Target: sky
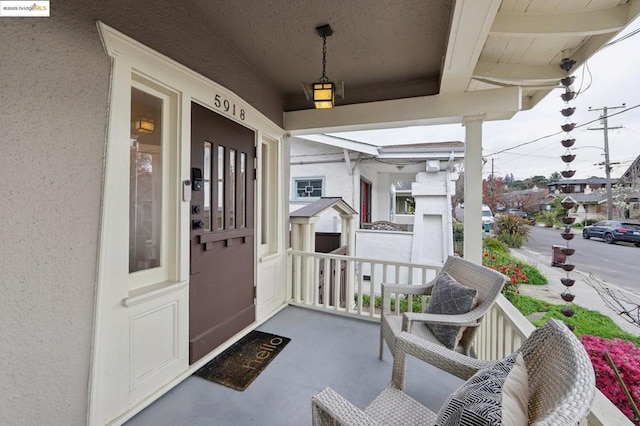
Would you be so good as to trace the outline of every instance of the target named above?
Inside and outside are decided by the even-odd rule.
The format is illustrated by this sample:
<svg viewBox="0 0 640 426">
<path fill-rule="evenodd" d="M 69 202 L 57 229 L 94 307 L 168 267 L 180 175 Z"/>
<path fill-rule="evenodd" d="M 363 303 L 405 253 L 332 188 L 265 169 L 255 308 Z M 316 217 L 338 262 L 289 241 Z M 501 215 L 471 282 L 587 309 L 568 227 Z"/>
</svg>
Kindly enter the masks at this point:
<svg viewBox="0 0 640 426">
<path fill-rule="evenodd" d="M 605 177 L 604 165 L 597 165 L 604 161 L 604 130 L 590 130 L 590 128 L 602 128 L 599 118 L 603 111 L 589 111 L 589 107 L 596 109 L 608 106 L 608 127 L 609 155 L 612 166 L 611 177 L 620 177 L 640 153 L 640 32 L 629 38 L 602 48 L 584 65 L 571 72 L 576 78 L 573 88 L 576 92 L 581 88 L 579 95 L 569 103 L 577 109 L 569 121 L 580 125 L 596 119 L 593 123 L 576 128 L 570 135 L 577 140 L 571 151 L 577 157 L 569 166 L 577 172 L 573 178 L 586 178 L 592 176 Z M 565 170 L 566 166 L 559 157 L 567 152 L 560 142 L 566 135 L 559 127 L 567 121 L 559 112 L 567 105 L 559 98 L 564 89 L 554 89 L 531 110 L 518 112 L 511 120 L 487 122 L 483 124 L 483 155 L 487 161 L 483 169 L 483 177 L 491 175 L 492 158 L 495 177 L 513 174 L 515 179 L 524 179 L 538 175 L 549 177 L 552 173 Z M 406 144 L 438 141 L 465 140 L 465 131 L 461 124 L 437 126 L 420 126 L 403 128 L 339 133 L 341 137 L 381 146 L 387 144 Z M 614 41 L 640 28 L 640 17 L 616 37 Z M 627 104 L 625 108 L 613 109 L 623 104 Z"/>
</svg>

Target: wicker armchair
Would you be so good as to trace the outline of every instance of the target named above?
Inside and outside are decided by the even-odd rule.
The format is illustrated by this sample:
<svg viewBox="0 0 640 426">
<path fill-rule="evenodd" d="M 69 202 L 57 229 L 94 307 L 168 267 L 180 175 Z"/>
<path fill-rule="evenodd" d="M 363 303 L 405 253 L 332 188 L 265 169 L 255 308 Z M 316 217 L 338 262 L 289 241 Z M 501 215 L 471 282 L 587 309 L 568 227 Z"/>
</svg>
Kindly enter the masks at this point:
<svg viewBox="0 0 640 426">
<path fill-rule="evenodd" d="M 595 393 L 595 376 L 591 362 L 586 351 L 580 342 L 561 321 L 549 320 L 546 324 L 535 330 L 520 349 L 525 362 L 528 379 L 529 396 L 526 413 L 530 425 L 566 425 L 577 424 L 588 415 Z M 432 425 L 437 418 L 436 414 L 403 392 L 405 381 L 407 354 L 451 372 L 461 378 L 468 379 L 478 370 L 492 363 L 471 358 L 421 339 L 414 335 L 404 332 L 397 338 L 391 384 L 364 410 L 360 410 L 329 387 L 312 397 L 313 425 Z"/>
<path fill-rule="evenodd" d="M 383 341 L 386 342 L 392 354 L 394 353 L 395 341 L 401 331 L 407 331 L 428 341 L 442 345 L 433 333 L 424 323 L 432 323 L 452 325 L 458 325 L 466 328 L 462 335 L 458 347 L 453 349 L 470 356 L 473 339 L 483 317 L 498 297 L 506 280 L 505 276 L 489 268 L 474 263 L 459 257 L 449 256 L 441 270 L 446 272 L 460 284 L 476 289 L 478 293 L 478 305 L 468 313 L 460 315 L 439 315 L 411 312 L 402 314 L 396 309 L 391 311 L 391 300 L 394 295 L 411 295 L 415 297 L 430 295 L 433 287 L 433 282 L 425 285 L 382 284 L 382 304 L 380 338 L 379 357 L 383 360 Z"/>
</svg>

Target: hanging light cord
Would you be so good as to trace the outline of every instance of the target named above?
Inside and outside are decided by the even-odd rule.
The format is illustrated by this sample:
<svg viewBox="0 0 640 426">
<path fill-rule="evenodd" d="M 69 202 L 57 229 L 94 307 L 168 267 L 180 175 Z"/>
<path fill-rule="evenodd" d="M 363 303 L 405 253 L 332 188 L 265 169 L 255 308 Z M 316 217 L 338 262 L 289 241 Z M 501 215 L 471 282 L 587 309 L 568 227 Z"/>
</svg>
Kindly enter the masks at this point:
<svg viewBox="0 0 640 426">
<path fill-rule="evenodd" d="M 326 35 L 323 35 L 323 51 L 322 58 L 323 56 L 322 63 L 322 75 L 320 79 L 318 80 L 321 82 L 328 82 L 329 80 L 326 75 Z"/>
</svg>

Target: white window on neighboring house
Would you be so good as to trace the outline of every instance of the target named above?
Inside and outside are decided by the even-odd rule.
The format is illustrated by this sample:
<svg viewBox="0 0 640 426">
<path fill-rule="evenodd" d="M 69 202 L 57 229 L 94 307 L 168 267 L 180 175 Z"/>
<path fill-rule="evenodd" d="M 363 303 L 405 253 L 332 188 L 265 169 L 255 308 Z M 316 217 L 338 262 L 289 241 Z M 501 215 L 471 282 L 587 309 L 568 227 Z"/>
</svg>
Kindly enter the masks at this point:
<svg viewBox="0 0 640 426">
<path fill-rule="evenodd" d="M 312 178 L 293 178 L 293 184 L 292 186 L 294 191 L 293 198 L 295 200 L 301 201 L 316 200 L 323 196 L 324 190 L 324 177 L 314 177 Z"/>
</svg>

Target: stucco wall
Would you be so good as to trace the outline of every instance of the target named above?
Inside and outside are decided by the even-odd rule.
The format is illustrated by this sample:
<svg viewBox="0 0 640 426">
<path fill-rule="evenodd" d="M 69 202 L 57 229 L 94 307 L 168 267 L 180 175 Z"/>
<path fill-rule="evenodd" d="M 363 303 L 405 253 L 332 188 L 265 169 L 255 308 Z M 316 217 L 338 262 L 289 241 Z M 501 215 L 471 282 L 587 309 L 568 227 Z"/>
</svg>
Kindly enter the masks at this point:
<svg viewBox="0 0 640 426">
<path fill-rule="evenodd" d="M 0 24 L 0 126 L 2 132 L 0 159 L 0 325 L 0 396 L 0 425 L 85 425 L 93 314 L 97 248 L 110 65 L 102 47 L 94 22 L 72 16 L 64 16 L 50 19 L 2 18 Z"/>
<path fill-rule="evenodd" d="M 206 22 L 206 13 L 212 13 L 199 7 L 197 3 L 168 0 L 156 0 L 152 1 L 110 0 L 88 2 L 84 0 L 65 0 L 64 4 L 57 2 L 52 7 L 52 14 L 82 14 L 91 20 L 99 20 L 121 32 L 209 78 L 233 91 L 275 123 L 282 126 L 283 120 L 284 98 L 259 71 L 247 66 L 247 60 L 226 41 L 222 40 L 218 34 L 219 30 Z M 269 31 L 261 28 L 255 31 Z"/>
<path fill-rule="evenodd" d="M 194 11 L 167 0 L 148 2 L 71 0 L 52 3 L 51 18 L 1 18 L 0 23 L 0 178 L 0 333 L 0 425 L 80 425 L 86 422 L 101 196 L 110 71 L 110 61 L 103 49 L 96 27 L 98 19 L 233 90 L 279 125 L 282 121 L 282 101 L 267 81 L 252 69 L 229 47 L 215 38 L 214 29 L 208 28 Z"/>
<path fill-rule="evenodd" d="M 343 162 L 344 156 L 342 149 L 327 145 L 307 141 L 300 139 L 294 139 L 291 144 L 290 185 L 290 191 L 288 195 L 290 200 L 289 211 L 294 211 L 310 203 L 294 200 L 294 190 L 293 179 L 311 177 L 324 179 L 324 197 L 340 197 L 357 210 L 353 184 L 354 176 L 348 175 L 347 164 Z M 341 220 L 336 212 L 332 210 L 322 214 L 316 224 L 316 232 L 341 232 Z"/>
</svg>

